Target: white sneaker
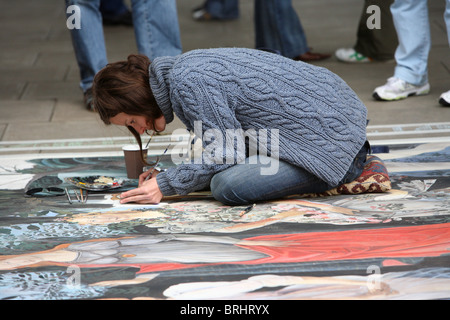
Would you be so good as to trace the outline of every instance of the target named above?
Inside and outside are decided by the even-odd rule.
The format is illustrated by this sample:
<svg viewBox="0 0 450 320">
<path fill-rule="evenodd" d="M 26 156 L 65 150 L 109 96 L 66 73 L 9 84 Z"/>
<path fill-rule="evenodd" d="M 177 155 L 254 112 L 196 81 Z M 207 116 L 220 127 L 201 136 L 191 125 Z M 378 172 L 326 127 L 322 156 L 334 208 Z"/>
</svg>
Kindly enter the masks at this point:
<svg viewBox="0 0 450 320">
<path fill-rule="evenodd" d="M 450 106 L 450 91 L 448 91 L 446 92 L 441 94 L 439 101 L 440 104 L 444 106 Z"/>
<path fill-rule="evenodd" d="M 338 60 L 340 60 L 344 62 L 357 63 L 365 63 L 370 62 L 373 60 L 372 59 L 361 54 L 356 51 L 352 48 L 340 48 L 335 52 L 335 56 L 336 56 Z"/>
<path fill-rule="evenodd" d="M 390 77 L 385 85 L 378 87 L 374 90 L 373 97 L 377 100 L 392 101 L 397 100 L 404 99 L 410 96 L 417 95 L 424 95 L 429 93 L 430 89 L 429 82 L 424 85 L 420 86 L 413 85 L 401 79 L 394 77 Z"/>
<path fill-rule="evenodd" d="M 210 13 L 209 13 L 203 8 L 198 8 L 192 12 L 192 17 L 194 20 L 201 21 L 206 21 L 213 20 L 213 18 Z"/>
</svg>

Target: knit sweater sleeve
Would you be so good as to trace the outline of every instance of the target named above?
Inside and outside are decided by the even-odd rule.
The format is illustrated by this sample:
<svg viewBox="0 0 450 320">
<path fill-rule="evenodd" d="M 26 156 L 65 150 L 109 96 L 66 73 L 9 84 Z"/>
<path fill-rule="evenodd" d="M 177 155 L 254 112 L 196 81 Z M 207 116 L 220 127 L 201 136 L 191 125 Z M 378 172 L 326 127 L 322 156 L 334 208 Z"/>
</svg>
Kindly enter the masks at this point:
<svg viewBox="0 0 450 320">
<path fill-rule="evenodd" d="M 234 148 L 234 140 L 227 139 L 227 132 L 239 132 L 241 125 L 237 119 L 233 109 L 229 106 L 220 84 L 212 78 L 192 72 L 188 74 L 174 74 L 171 83 L 171 100 L 173 109 L 189 130 L 194 131 L 195 135 L 203 142 L 203 151 L 200 158 L 196 158 L 193 162 L 181 164 L 158 175 L 157 180 L 161 192 L 166 196 L 176 194 L 183 195 L 197 190 L 201 190 L 208 186 L 214 175 L 245 159 L 245 148 Z"/>
</svg>

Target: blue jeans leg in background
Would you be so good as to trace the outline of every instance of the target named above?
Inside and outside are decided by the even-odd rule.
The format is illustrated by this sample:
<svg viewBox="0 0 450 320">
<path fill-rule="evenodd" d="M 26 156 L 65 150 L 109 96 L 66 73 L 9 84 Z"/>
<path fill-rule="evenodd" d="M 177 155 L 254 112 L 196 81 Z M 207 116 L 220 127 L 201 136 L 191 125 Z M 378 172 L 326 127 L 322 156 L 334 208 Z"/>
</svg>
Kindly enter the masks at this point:
<svg viewBox="0 0 450 320">
<path fill-rule="evenodd" d="M 446 24 L 447 34 L 448 40 L 450 46 L 450 0 L 446 0 L 446 7 L 444 15 L 444 19 Z"/>
<path fill-rule="evenodd" d="M 414 85 L 425 85 L 428 81 L 428 57 L 431 45 L 431 39 L 427 0 L 397 0 L 391 5 L 391 10 L 393 17 L 395 27 L 398 35 L 399 45 L 395 53 L 396 65 L 394 76 Z"/>
<path fill-rule="evenodd" d="M 293 58 L 308 52 L 309 50 L 305 34 L 299 18 L 292 5 L 292 0 L 255 0 L 254 18 L 255 26 L 256 48 L 262 48 L 274 50 L 280 52 L 284 57 Z"/>
<path fill-rule="evenodd" d="M 213 18 L 223 20 L 228 20 L 237 19 L 239 16 L 239 0 L 208 0 L 205 5 L 205 9 Z"/>
<path fill-rule="evenodd" d="M 133 20 L 137 44 L 139 53 L 147 55 L 152 60 L 159 56 L 171 56 L 180 54 L 182 51 L 176 4 L 176 0 L 132 0 Z M 81 29 L 74 29 L 70 30 L 75 53 L 80 72 L 81 81 L 80 86 L 84 92 L 91 88 L 95 74 L 105 66 L 108 62 L 103 32 L 102 19 L 100 11 L 100 0 L 66 0 L 66 6 L 76 5 L 80 8 L 81 16 Z M 133 50 L 129 49 L 131 54 Z"/>
<path fill-rule="evenodd" d="M 73 45 L 80 73 L 81 80 L 80 85 L 83 92 L 92 87 L 92 84 L 95 74 L 108 63 L 104 38 L 101 13 L 99 12 L 100 0 L 66 0 L 66 6 L 77 5 L 80 9 L 81 25 L 81 29 L 70 29 Z"/>
<path fill-rule="evenodd" d="M 181 39 L 180 34 L 176 4 L 176 0 L 132 0 L 132 5 L 133 21 L 138 49 L 139 53 L 147 55 L 150 60 L 160 56 L 174 56 L 182 53 Z"/>
<path fill-rule="evenodd" d="M 124 4 L 123 0 L 101 0 L 100 3 L 100 10 L 103 16 L 107 15 L 113 17 L 122 15 L 128 12 L 128 7 Z"/>
</svg>

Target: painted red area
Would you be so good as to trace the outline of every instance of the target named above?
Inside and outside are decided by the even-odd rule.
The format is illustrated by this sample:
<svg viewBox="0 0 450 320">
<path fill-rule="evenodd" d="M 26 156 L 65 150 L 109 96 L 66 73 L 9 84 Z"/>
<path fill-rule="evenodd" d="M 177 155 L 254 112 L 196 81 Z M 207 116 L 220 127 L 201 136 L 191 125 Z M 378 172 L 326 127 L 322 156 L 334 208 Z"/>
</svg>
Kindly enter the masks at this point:
<svg viewBox="0 0 450 320">
<path fill-rule="evenodd" d="M 405 266 L 409 265 L 409 264 L 402 262 L 398 260 L 392 259 L 387 259 L 383 261 L 382 265 L 386 267 L 401 266 Z"/>
<path fill-rule="evenodd" d="M 450 223 L 442 224 L 405 227 L 385 228 L 329 232 L 320 232 L 259 236 L 246 239 L 250 243 L 254 241 L 255 245 L 240 245 L 241 247 L 265 253 L 268 257 L 251 261 L 237 262 L 235 264 L 291 263 L 322 261 L 330 261 L 378 258 L 435 257 L 450 253 Z M 189 268 L 208 265 L 209 264 L 198 264 L 194 265 L 171 263 L 165 264 L 139 265 L 141 272 L 149 272 Z M 388 265 L 399 265 L 391 259 L 386 261 Z M 268 242 L 270 245 L 260 245 L 261 242 Z"/>
<path fill-rule="evenodd" d="M 356 259 L 381 258 L 422 257 L 434 257 L 450 253 L 450 223 L 442 224 L 405 227 L 386 228 L 329 232 L 322 232 L 264 236 L 251 238 L 252 241 L 277 241 L 283 244 L 279 247 L 259 246 L 252 246 L 251 249 L 266 253 L 269 257 L 259 261 L 259 263 L 288 262 L 303 262 Z"/>
</svg>

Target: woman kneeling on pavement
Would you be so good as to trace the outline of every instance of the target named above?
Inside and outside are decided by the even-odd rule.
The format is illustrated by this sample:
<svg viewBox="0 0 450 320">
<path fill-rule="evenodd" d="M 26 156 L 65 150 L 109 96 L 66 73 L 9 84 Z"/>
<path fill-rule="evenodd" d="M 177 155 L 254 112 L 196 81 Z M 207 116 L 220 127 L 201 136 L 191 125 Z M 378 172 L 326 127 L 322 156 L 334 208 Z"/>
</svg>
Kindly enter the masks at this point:
<svg viewBox="0 0 450 320">
<path fill-rule="evenodd" d="M 367 109 L 355 93 L 340 77 L 326 69 L 260 50 L 233 48 L 196 50 L 172 57 L 159 57 L 151 61 L 143 55 L 130 55 L 127 60 L 109 64 L 96 75 L 94 82 L 95 107 L 104 123 L 128 127 L 142 147 L 140 136 L 149 130 L 160 132 L 177 116 L 187 128 L 201 138 L 204 147 L 201 159 L 177 165 L 146 179 L 149 171 L 140 176 L 138 188 L 122 193 L 120 202 L 159 203 L 164 196 L 183 195 L 210 188 L 215 199 L 227 205 L 242 205 L 304 193 L 319 193 L 352 181 L 361 175 L 370 148 L 366 138 Z"/>
</svg>

